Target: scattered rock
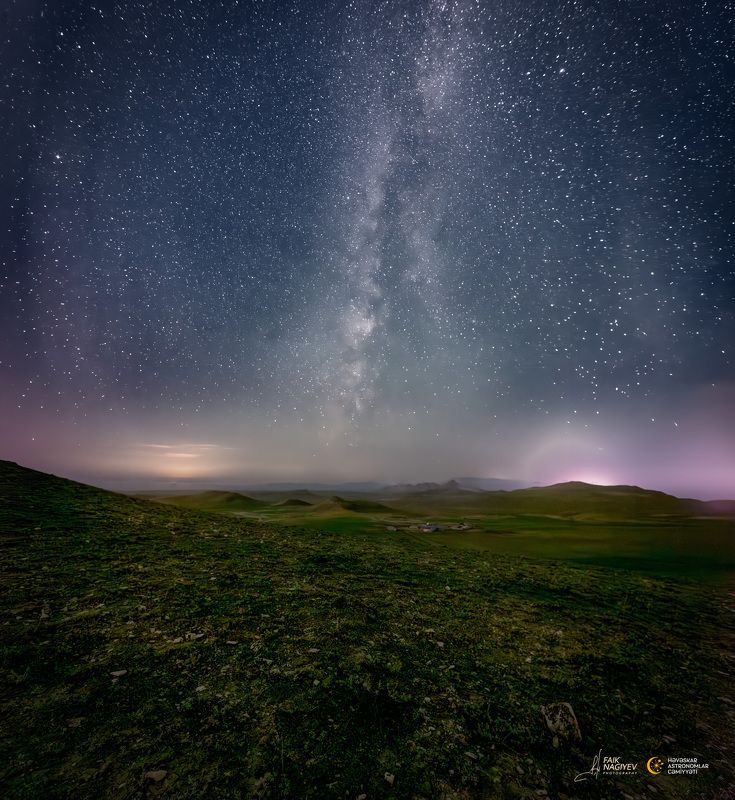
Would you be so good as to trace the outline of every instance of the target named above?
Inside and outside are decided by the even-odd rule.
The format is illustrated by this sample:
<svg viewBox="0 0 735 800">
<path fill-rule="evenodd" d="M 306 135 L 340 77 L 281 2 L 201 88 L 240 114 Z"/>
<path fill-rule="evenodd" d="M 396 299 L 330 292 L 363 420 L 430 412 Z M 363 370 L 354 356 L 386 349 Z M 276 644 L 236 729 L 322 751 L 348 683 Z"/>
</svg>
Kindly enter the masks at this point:
<svg viewBox="0 0 735 800">
<path fill-rule="evenodd" d="M 198 693 L 202 692 L 206 690 L 206 687 L 203 685 L 199 685 L 201 686 L 196 687 L 195 691 Z"/>
<path fill-rule="evenodd" d="M 271 772 L 267 772 L 256 781 L 255 789 L 259 790 L 268 787 L 271 782 L 273 777 Z"/>
<path fill-rule="evenodd" d="M 548 729 L 556 737 L 567 740 L 574 741 L 581 741 L 582 737 L 578 722 L 572 706 L 568 703 L 564 702 L 560 702 L 541 707 L 541 711 Z"/>
<path fill-rule="evenodd" d="M 317 648 L 310 648 L 306 651 L 309 653 L 317 653 L 321 651 Z"/>
<path fill-rule="evenodd" d="M 167 774 L 167 770 L 155 770 L 144 773 L 144 779 L 149 780 L 156 783 L 160 782 L 166 778 Z"/>
<path fill-rule="evenodd" d="M 363 793 L 356 797 L 356 800 L 367 800 L 367 794 Z"/>
<path fill-rule="evenodd" d="M 237 641 L 231 640 L 227 640 L 226 643 L 228 645 L 237 645 L 238 643 Z"/>
<path fill-rule="evenodd" d="M 177 644 L 183 642 L 183 637 L 175 637 L 177 638 L 169 639 L 170 643 Z"/>
<path fill-rule="evenodd" d="M 384 778 L 388 784 L 392 786 L 394 782 L 395 778 L 395 776 L 391 773 L 387 772 L 384 774 Z"/>
<path fill-rule="evenodd" d="M 110 675 L 114 678 L 118 678 L 127 674 L 127 670 L 123 670 L 110 671 Z"/>
</svg>

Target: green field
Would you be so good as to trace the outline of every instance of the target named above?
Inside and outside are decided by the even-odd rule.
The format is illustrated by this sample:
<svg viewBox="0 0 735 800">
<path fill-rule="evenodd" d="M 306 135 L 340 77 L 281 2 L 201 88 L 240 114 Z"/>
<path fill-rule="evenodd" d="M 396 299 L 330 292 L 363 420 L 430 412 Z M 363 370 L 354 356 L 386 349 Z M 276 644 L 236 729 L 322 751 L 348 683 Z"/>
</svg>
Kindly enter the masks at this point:
<svg viewBox="0 0 735 800">
<path fill-rule="evenodd" d="M 616 568 L 664 576 L 689 577 L 709 582 L 723 583 L 735 579 L 735 523 L 732 518 L 698 517 L 654 513 L 637 519 L 621 519 L 619 514 L 575 514 L 573 498 L 555 509 L 558 513 L 478 514 L 470 502 L 469 512 L 461 500 L 449 504 L 443 498 L 432 507 L 430 498 L 422 498 L 421 514 L 390 507 L 376 498 L 345 499 L 312 496 L 310 505 L 289 503 L 289 495 L 270 494 L 267 500 L 247 498 L 250 503 L 261 503 L 257 508 L 235 512 L 245 518 L 275 524 L 356 536 L 367 536 L 372 541 L 387 539 L 400 541 L 404 547 L 444 547 Z M 207 509 L 206 501 L 198 506 L 200 495 L 188 495 L 174 500 L 184 507 Z M 416 530 L 419 522 L 429 522 L 448 527 L 434 534 Z M 469 530 L 455 531 L 450 528 L 460 522 L 466 522 Z M 407 503 L 406 498 L 397 498 L 393 503 Z"/>
<path fill-rule="evenodd" d="M 728 583 L 735 578 L 735 503 L 714 504 L 681 499 L 635 487 L 602 487 L 576 483 L 509 492 L 474 492 L 453 488 L 396 495 L 357 493 L 344 497 L 310 491 L 253 493 L 252 497 L 233 492 L 210 492 L 173 496 L 147 495 L 152 499 L 185 507 L 235 513 L 247 519 L 312 530 L 325 530 L 343 535 L 366 536 L 373 542 L 386 538 L 400 542 L 405 547 L 443 547 L 615 568 L 655 575 L 693 578 L 707 582 Z M 443 526 L 442 531 L 426 533 L 417 529 L 422 521 Z M 469 530 L 451 530 L 462 521 Z M 717 516 L 724 509 L 728 516 Z"/>
<path fill-rule="evenodd" d="M 311 514 L 299 505 L 252 509 L 264 520 L 127 498 L 0 462 L 1 694 L 0 784 L 3 798 L 381 798 L 508 799 L 729 798 L 735 783 L 733 663 L 732 526 L 727 520 L 645 519 L 635 522 L 545 518 L 539 514 L 468 518 L 472 531 L 386 531 L 388 520 L 410 522 L 412 510 L 386 515 L 383 509 L 327 506 Z M 574 783 L 600 749 L 641 765 L 651 756 L 697 756 L 711 766 L 698 777 L 637 774 Z M 581 730 L 550 731 L 541 709 L 571 703 Z"/>
<path fill-rule="evenodd" d="M 334 518 L 327 521 L 290 519 L 287 524 L 326 529 L 338 533 L 367 535 L 401 540 L 407 548 L 432 546 L 551 560 L 578 564 L 611 567 L 664 576 L 697 578 L 709 582 L 726 583 L 735 577 L 735 533 L 732 522 L 725 520 L 682 520 L 675 522 L 626 523 L 565 521 L 540 517 L 517 517 L 499 520 L 469 521 L 475 526 L 472 530 L 457 532 L 450 530 L 433 533 L 410 531 L 386 532 L 384 524 L 351 516 Z"/>
</svg>

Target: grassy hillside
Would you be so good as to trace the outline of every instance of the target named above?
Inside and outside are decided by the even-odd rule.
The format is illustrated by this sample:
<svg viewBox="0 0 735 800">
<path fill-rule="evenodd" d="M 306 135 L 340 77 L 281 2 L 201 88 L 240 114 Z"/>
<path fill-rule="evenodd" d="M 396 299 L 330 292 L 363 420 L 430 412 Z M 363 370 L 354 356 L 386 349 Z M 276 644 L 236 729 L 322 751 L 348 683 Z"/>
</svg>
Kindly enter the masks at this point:
<svg viewBox="0 0 735 800">
<path fill-rule="evenodd" d="M 536 798 L 714 798 L 733 782 L 735 711 L 730 653 L 735 638 L 731 596 L 705 587 L 597 568 L 582 569 L 541 561 L 454 551 L 413 540 L 370 539 L 273 526 L 115 495 L 3 463 L 0 467 L 0 720 L 0 784 L 3 798 L 346 798 L 505 799 Z M 638 775 L 574 783 L 575 774 L 588 770 L 598 749 L 638 762 L 654 755 L 699 756 L 711 765 L 700 778 Z M 570 702 L 579 722 L 581 737 L 549 731 L 540 707 Z"/>
</svg>

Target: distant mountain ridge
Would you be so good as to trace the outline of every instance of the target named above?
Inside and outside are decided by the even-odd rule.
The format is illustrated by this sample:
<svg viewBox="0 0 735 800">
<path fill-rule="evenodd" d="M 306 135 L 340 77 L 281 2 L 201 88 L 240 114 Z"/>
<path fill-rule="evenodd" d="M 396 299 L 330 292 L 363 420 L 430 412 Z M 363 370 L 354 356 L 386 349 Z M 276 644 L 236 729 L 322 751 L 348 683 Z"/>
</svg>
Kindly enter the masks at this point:
<svg viewBox="0 0 735 800">
<path fill-rule="evenodd" d="M 362 493 L 385 492 L 397 493 L 411 491 L 431 491 L 442 487 L 484 491 L 503 490 L 511 490 L 536 486 L 534 482 L 511 479 L 472 477 L 461 477 L 442 482 L 430 482 L 387 484 L 374 481 L 320 482 L 303 481 L 299 482 L 277 482 L 257 484 L 245 484 L 240 487 L 245 491 L 249 491 L 257 494 L 279 492 L 333 492 Z"/>
<path fill-rule="evenodd" d="M 427 513 L 433 511 L 440 512 L 442 508 L 463 508 L 474 514 L 503 515 L 536 514 L 583 518 L 634 519 L 644 517 L 669 516 L 693 517 L 698 516 L 735 516 L 735 501 L 704 501 L 676 497 L 662 492 L 629 485 L 603 486 L 581 482 L 571 482 L 507 491 L 502 490 L 489 492 L 463 490 L 455 481 L 440 486 L 435 490 L 418 490 L 396 495 L 396 502 L 408 510 Z"/>
<path fill-rule="evenodd" d="M 464 489 L 475 489 L 485 491 L 496 491 L 501 490 L 510 491 L 518 489 L 530 488 L 538 485 L 537 483 L 528 481 L 523 481 L 516 479 L 492 478 L 464 477 L 460 477 L 451 479 Z"/>
<path fill-rule="evenodd" d="M 244 484 L 242 488 L 246 491 L 258 493 L 287 492 L 294 492 L 299 493 L 316 491 L 317 492 L 342 491 L 365 492 L 381 491 L 386 485 L 375 481 L 355 482 L 323 482 L 301 481 L 299 482 L 279 482 Z"/>
</svg>

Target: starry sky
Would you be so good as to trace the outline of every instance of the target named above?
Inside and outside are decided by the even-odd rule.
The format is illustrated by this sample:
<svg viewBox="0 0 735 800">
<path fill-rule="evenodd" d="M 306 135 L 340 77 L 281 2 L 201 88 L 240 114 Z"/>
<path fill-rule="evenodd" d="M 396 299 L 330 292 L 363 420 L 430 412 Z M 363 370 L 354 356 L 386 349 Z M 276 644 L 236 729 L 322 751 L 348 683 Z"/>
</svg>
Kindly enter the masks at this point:
<svg viewBox="0 0 735 800">
<path fill-rule="evenodd" d="M 275 480 L 441 481 L 459 475 L 508 477 L 545 483 L 571 479 L 642 485 L 702 497 L 735 496 L 735 190 L 735 7 L 731 2 L 407 0 L 37 2 L 14 0 L 3 4 L 0 95 L 3 141 L 0 175 L 0 457 L 104 485 Z"/>
</svg>

